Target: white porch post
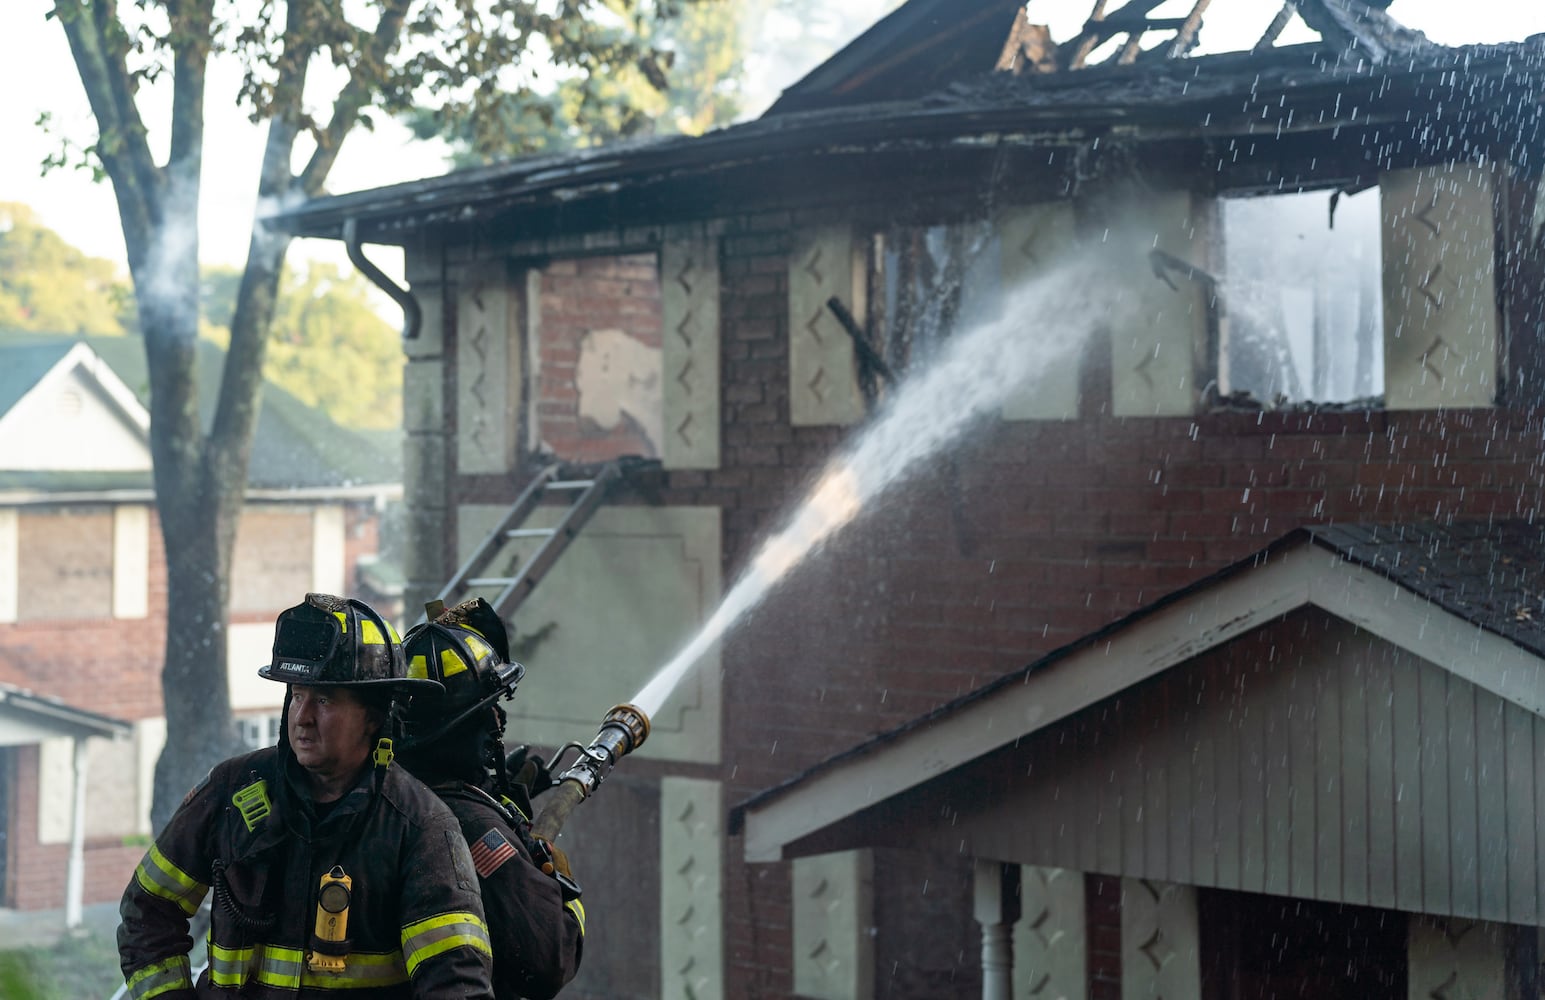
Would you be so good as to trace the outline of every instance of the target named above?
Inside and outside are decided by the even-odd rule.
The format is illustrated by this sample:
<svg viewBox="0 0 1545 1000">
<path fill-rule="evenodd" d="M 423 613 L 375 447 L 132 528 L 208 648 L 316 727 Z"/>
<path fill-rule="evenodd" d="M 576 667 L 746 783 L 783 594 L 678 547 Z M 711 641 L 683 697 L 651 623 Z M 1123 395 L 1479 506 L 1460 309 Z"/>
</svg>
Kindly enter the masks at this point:
<svg viewBox="0 0 1545 1000">
<path fill-rule="evenodd" d="M 74 741 L 73 770 L 74 788 L 72 819 L 66 883 L 65 921 L 66 929 L 78 928 L 82 922 L 82 909 L 84 862 L 83 850 L 85 830 L 86 784 L 88 764 L 86 737 L 77 737 Z"/>
<path fill-rule="evenodd" d="M 1020 913 L 1019 886 L 1019 866 L 986 859 L 976 859 L 974 877 L 974 915 L 982 929 L 982 1000 L 1012 1000 L 1013 960 L 1011 930 Z"/>
</svg>

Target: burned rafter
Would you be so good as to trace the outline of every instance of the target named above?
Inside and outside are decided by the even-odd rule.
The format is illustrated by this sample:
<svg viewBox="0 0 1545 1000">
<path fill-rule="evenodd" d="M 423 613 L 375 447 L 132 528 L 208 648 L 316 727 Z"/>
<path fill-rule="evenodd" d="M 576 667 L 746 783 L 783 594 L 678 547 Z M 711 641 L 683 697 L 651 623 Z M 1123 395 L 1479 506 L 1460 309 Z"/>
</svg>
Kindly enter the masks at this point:
<svg viewBox="0 0 1545 1000">
<path fill-rule="evenodd" d="M 1423 33 L 1402 25 L 1381 8 L 1388 4 L 1372 5 L 1361 0 L 1298 0 L 1297 9 L 1300 16 L 1309 27 L 1319 33 L 1326 43 L 1341 51 L 1356 50 L 1373 63 L 1383 63 L 1395 58 L 1432 48 L 1432 44 Z"/>
</svg>

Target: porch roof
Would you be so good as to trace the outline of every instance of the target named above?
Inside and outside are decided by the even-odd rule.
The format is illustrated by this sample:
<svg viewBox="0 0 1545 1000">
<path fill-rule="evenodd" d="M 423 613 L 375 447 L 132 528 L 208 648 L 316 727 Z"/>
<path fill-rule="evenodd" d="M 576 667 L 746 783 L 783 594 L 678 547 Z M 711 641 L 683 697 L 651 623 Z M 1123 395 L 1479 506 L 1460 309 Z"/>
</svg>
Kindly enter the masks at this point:
<svg viewBox="0 0 1545 1000">
<path fill-rule="evenodd" d="M 132 734 L 132 725 L 126 721 L 75 707 L 59 699 L 39 694 L 12 684 L 0 682 L 0 746 L 29 745 L 49 738 L 126 737 Z"/>
<path fill-rule="evenodd" d="M 1089 706 L 1299 609 L 1318 608 L 1538 717 L 1545 711 L 1545 527 L 1520 521 L 1486 523 L 1316 526 L 1297 529 L 1265 549 L 896 729 L 878 735 L 734 806 L 728 829 L 744 835 L 744 854 L 749 861 L 770 861 L 822 852 L 820 832 L 1025 738 Z"/>
</svg>

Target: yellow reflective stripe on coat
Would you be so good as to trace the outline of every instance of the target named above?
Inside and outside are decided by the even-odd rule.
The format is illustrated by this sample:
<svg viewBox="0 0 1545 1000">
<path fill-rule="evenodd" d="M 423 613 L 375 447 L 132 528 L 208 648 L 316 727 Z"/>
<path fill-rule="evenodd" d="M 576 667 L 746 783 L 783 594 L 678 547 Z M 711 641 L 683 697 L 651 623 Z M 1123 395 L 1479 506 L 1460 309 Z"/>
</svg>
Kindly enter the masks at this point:
<svg viewBox="0 0 1545 1000">
<path fill-rule="evenodd" d="M 307 969 L 303 974 L 303 985 L 309 989 L 351 989 L 385 987 L 409 982 L 409 975 L 403 963 L 402 953 L 396 951 L 389 953 L 351 953 L 345 957 L 345 969 L 339 973 L 314 972 Z"/>
<path fill-rule="evenodd" d="M 477 915 L 469 912 L 452 912 L 416 922 L 405 926 L 402 931 L 402 950 L 407 971 L 411 975 L 422 962 L 456 947 L 471 947 L 491 956 L 492 952 L 486 925 Z"/>
<path fill-rule="evenodd" d="M 337 973 L 312 972 L 306 968 L 304 950 L 261 944 L 239 948 L 227 948 L 211 941 L 209 947 L 211 983 L 222 988 L 240 988 L 253 979 L 266 986 L 287 990 L 310 989 L 356 989 L 385 987 L 409 982 L 409 978 L 400 952 L 380 953 L 356 952 L 346 955 L 344 971 Z"/>
<path fill-rule="evenodd" d="M 126 994 L 129 1000 L 147 1000 L 175 990 L 192 990 L 193 984 L 189 958 L 184 955 L 170 958 L 150 964 L 138 970 L 127 979 Z"/>
<path fill-rule="evenodd" d="M 186 914 L 191 916 L 197 909 L 208 890 L 207 886 L 199 882 L 166 858 L 157 845 L 153 844 L 135 871 L 136 881 L 145 891 L 175 904 Z"/>
<path fill-rule="evenodd" d="M 218 987 L 235 988 L 244 985 L 251 976 L 252 959 L 254 952 L 254 947 L 234 948 L 227 948 L 217 944 L 211 940 L 208 944 L 209 970 L 211 981 Z"/>
<path fill-rule="evenodd" d="M 565 908 L 569 910 L 575 917 L 579 924 L 580 934 L 583 936 L 585 932 L 586 918 L 584 907 L 579 899 L 575 899 L 565 903 Z"/>
</svg>

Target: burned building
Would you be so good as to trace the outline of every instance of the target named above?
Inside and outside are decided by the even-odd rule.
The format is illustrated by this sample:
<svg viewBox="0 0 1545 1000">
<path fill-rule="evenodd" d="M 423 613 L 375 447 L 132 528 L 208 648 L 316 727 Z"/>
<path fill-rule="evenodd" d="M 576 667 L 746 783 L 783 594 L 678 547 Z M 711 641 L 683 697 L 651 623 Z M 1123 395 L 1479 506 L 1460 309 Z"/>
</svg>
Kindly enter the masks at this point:
<svg viewBox="0 0 1545 1000">
<path fill-rule="evenodd" d="M 655 715 L 652 735 L 564 831 L 593 916 L 577 996 L 1188 997 L 1489 995 L 1536 989 L 1537 927 L 1545 925 L 1542 728 L 1541 415 L 1539 41 L 1446 49 L 1353 0 L 1294 0 L 1248 52 L 1193 54 L 1205 2 L 1178 18 L 1152 17 L 1157 2 L 1102 3 L 1077 35 L 1059 41 L 1010 0 L 912 0 L 797 84 L 761 119 L 708 134 L 513 162 L 309 203 L 279 220 L 292 233 L 402 246 L 406 253 L 408 575 L 420 600 L 455 577 L 484 593 L 518 588 L 517 641 L 529 669 L 510 724 L 518 738 L 546 748 L 584 737 L 691 638 L 819 476 L 973 328 L 1009 324 L 987 368 L 1005 368 L 1077 325 L 1084 335 L 987 406 L 968 432 L 914 458 L 900 477 L 722 636 Z M 1071 260 L 1082 268 L 1066 295 L 1025 294 Z M 1274 44 L 1291 15 L 1318 31 L 1317 43 Z M 979 404 L 969 382 L 938 402 L 940 416 Z"/>
</svg>

